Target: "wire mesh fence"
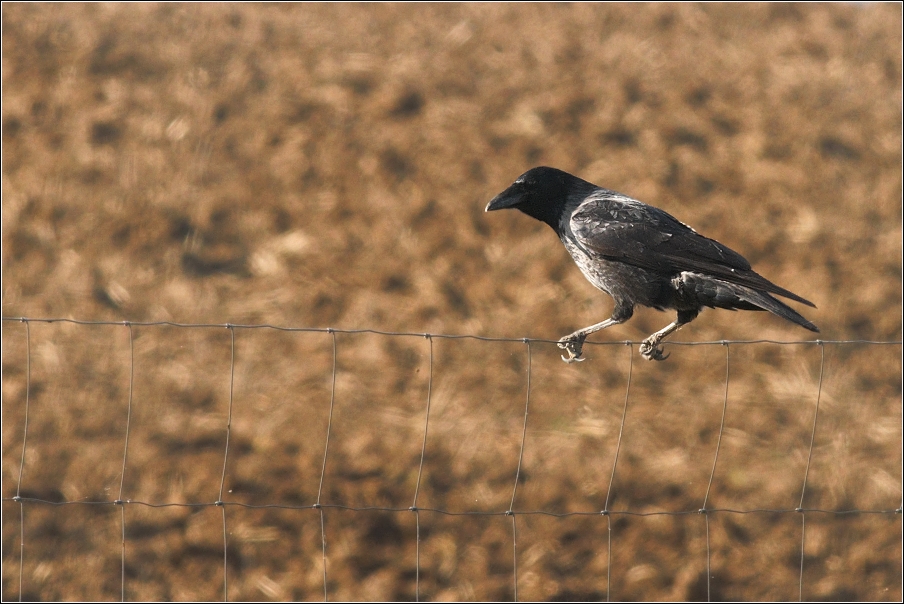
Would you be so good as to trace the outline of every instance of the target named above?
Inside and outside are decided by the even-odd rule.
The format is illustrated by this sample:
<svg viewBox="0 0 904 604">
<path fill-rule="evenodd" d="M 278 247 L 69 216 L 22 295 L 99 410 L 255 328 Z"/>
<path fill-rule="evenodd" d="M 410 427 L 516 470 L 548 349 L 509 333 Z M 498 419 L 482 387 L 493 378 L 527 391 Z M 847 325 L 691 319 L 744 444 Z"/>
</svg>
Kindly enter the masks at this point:
<svg viewBox="0 0 904 604">
<path fill-rule="evenodd" d="M 553 340 L 256 325 L 89 321 L 4 317 L 4 599 L 53 599 L 64 593 L 123 600 L 148 598 L 399 599 L 621 599 L 674 597 L 708 599 L 816 599 L 828 596 L 895 600 L 901 598 L 901 341 L 751 341 L 669 342 L 687 354 L 656 366 L 636 360 L 636 342 L 589 343 L 587 367 L 561 367 Z M 190 573 L 205 589 L 162 587 L 168 569 L 204 567 Z M 259 552 L 286 542 L 297 542 L 274 555 Z"/>
</svg>

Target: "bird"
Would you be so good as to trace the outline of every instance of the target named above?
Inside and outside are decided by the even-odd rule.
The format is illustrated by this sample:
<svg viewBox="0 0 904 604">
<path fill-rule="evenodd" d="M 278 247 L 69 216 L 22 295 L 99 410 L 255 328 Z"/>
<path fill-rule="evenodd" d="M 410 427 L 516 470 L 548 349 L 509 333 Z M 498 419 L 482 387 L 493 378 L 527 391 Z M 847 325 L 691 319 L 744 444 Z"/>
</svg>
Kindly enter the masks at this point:
<svg viewBox="0 0 904 604">
<path fill-rule="evenodd" d="M 542 166 L 529 169 L 488 203 L 485 212 L 513 208 L 551 226 L 583 274 L 592 285 L 610 295 L 615 303 L 609 319 L 576 331 L 559 339 L 558 346 L 569 356 L 561 355 L 566 363 L 582 361 L 583 345 L 588 335 L 631 319 L 636 305 L 677 312 L 676 319 L 640 343 L 640 354 L 647 360 L 664 361 L 667 357 L 660 343 L 668 336 L 695 319 L 704 307 L 734 310 L 767 311 L 813 332 L 819 332 L 819 328 L 773 295 L 779 296 L 816 308 L 813 303 L 771 282 L 755 272 L 743 256 L 719 242 L 701 235 L 666 212 L 623 194 L 598 186 L 559 169 Z"/>
</svg>

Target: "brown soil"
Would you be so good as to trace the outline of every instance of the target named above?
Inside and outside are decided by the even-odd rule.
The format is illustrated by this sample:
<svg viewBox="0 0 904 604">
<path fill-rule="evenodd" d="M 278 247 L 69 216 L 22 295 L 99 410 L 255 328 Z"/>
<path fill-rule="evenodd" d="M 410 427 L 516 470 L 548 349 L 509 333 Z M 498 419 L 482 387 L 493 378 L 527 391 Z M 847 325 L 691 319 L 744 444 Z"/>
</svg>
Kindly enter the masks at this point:
<svg viewBox="0 0 904 604">
<path fill-rule="evenodd" d="M 899 4 L 458 5 L 116 5 L 3 4 L 3 316 L 279 325 L 553 339 L 606 317 L 612 302 L 585 281 L 549 229 L 516 212 L 483 214 L 485 203 L 528 167 L 549 164 L 656 205 L 745 255 L 761 274 L 818 304 L 801 312 L 821 327 L 824 340 L 901 340 L 902 13 Z M 530 407 L 515 509 L 571 515 L 516 514 L 519 599 L 706 599 L 768 600 L 901 600 L 901 514 L 807 513 L 802 585 L 800 503 L 821 374 L 820 411 L 803 507 L 830 510 L 895 510 L 901 503 L 901 346 L 845 344 L 667 346 L 669 361 L 650 364 L 622 344 L 587 346 L 587 363 L 565 366 L 553 344 L 336 333 L 335 405 L 322 493 L 320 482 L 333 382 L 333 336 L 328 333 L 236 329 L 231 435 L 224 501 L 301 507 L 227 507 L 229 599 L 322 599 L 324 592 L 320 514 L 312 503 L 402 510 L 324 510 L 329 599 L 374 600 L 443 599 L 511 599 L 514 594 L 512 495 L 521 447 L 529 364 Z M 30 323 L 28 356 L 24 323 L 3 321 L 3 599 L 19 597 L 20 533 L 25 536 L 22 594 L 25 599 L 118 599 L 121 594 L 122 518 L 126 522 L 126 599 L 217 599 L 223 596 L 223 513 L 219 507 L 85 505 L 122 498 L 146 503 L 211 503 L 220 498 L 234 332 L 219 328 L 134 327 L 134 384 L 128 460 L 122 477 L 131 359 L 128 327 Z M 813 334 L 766 314 L 707 311 L 674 340 L 810 340 Z M 644 308 L 627 324 L 594 336 L 603 344 L 641 339 L 672 318 Z M 452 512 L 494 512 L 498 515 L 413 514 L 430 374 L 430 423 L 417 506 Z M 26 359 L 30 359 L 28 434 L 21 496 L 71 504 L 16 503 L 25 417 Z M 770 512 L 600 516 L 603 510 L 692 512 L 704 506 Z M 617 472 L 609 487 L 630 368 L 631 385 Z M 720 431 L 728 356 L 730 367 L 724 430 Z M 711 489 L 709 482 L 719 435 L 722 443 Z"/>
</svg>

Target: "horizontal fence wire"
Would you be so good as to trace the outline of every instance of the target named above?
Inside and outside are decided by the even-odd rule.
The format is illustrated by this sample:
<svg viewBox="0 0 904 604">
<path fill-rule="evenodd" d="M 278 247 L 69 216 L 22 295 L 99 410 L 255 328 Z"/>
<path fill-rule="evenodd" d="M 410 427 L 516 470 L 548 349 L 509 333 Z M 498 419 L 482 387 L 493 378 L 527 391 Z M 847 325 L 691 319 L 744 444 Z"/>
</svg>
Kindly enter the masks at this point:
<svg viewBox="0 0 904 604">
<path fill-rule="evenodd" d="M 35 323 L 65 323 L 92 326 L 131 326 L 142 327 L 165 326 L 190 329 L 209 328 L 242 329 L 269 329 L 287 332 L 294 332 L 352 334 L 369 334 L 389 336 L 430 338 L 439 339 L 468 339 L 491 342 L 516 342 L 559 343 L 557 339 L 485 336 L 470 334 L 439 334 L 426 332 L 396 331 L 369 329 L 348 329 L 329 327 L 298 327 L 269 324 L 212 323 L 184 323 L 168 321 L 126 321 L 84 320 L 68 318 L 7 317 L 3 316 L 1 321 L 8 322 Z M 902 340 L 791 340 L 785 341 L 768 339 L 734 340 L 721 339 L 709 341 L 678 341 L 668 340 L 668 345 L 691 346 L 710 346 L 720 344 L 775 344 L 779 345 L 824 344 L 902 345 Z M 595 342 L 587 341 L 584 345 L 599 346 L 615 346 L 629 344 L 640 344 L 640 341 L 620 340 L 618 341 Z"/>
<path fill-rule="evenodd" d="M 633 372 L 633 352 L 628 348 L 629 362 L 623 407 L 604 509 L 566 512 L 543 510 L 514 509 L 525 450 L 531 395 L 531 343 L 555 343 L 559 340 L 483 336 L 471 334 L 442 334 L 363 329 L 296 327 L 267 324 L 207 323 L 181 323 L 169 321 L 111 321 L 62 318 L 2 317 L 3 322 L 19 322 L 25 325 L 26 373 L 22 451 L 15 496 L 1 499 L 19 504 L 19 554 L 18 587 L 20 602 L 23 596 L 23 570 L 25 559 L 25 505 L 68 506 L 112 506 L 121 508 L 121 598 L 125 602 L 127 594 L 126 570 L 127 534 L 125 510 L 126 506 L 141 506 L 149 508 L 196 508 L 219 507 L 222 512 L 223 560 L 223 600 L 229 601 L 227 508 L 299 510 L 319 511 L 324 602 L 329 600 L 325 512 L 329 510 L 360 512 L 415 513 L 416 527 L 415 596 L 420 601 L 421 540 L 420 513 L 428 513 L 454 517 L 511 517 L 514 597 L 518 601 L 518 546 L 516 517 L 521 516 L 544 516 L 557 518 L 602 516 L 607 518 L 607 542 L 606 601 L 610 599 L 613 517 L 702 516 L 705 524 L 706 544 L 706 598 L 711 599 L 710 581 L 712 577 L 709 519 L 712 514 L 798 514 L 801 520 L 800 572 L 798 586 L 799 600 L 804 601 L 806 530 L 806 514 L 820 514 L 838 517 L 863 514 L 901 516 L 902 506 L 892 509 L 827 509 L 804 506 L 818 423 L 820 401 L 822 396 L 826 345 L 865 345 L 886 346 L 901 345 L 903 341 L 851 340 L 808 340 L 780 341 L 768 339 L 699 341 L 692 342 L 668 341 L 672 346 L 707 346 L 720 345 L 725 347 L 725 373 L 721 420 L 707 486 L 701 507 L 696 509 L 639 511 L 609 509 L 630 397 Z M 119 497 L 111 500 L 54 501 L 21 495 L 28 438 L 29 407 L 31 394 L 31 323 L 66 323 L 84 326 L 123 326 L 129 330 L 129 380 L 126 429 Z M 124 498 L 124 480 L 128 461 L 135 373 L 134 327 L 155 327 L 160 326 L 189 329 L 220 328 L 230 330 L 229 397 L 222 471 L 217 501 L 212 502 L 151 502 Z M 224 500 L 234 397 L 236 354 L 236 330 L 258 329 L 331 334 L 332 370 L 327 430 L 316 502 L 309 505 L 273 504 L 251 504 Z M 526 370 L 524 419 L 511 500 L 507 508 L 494 511 L 451 510 L 417 506 L 427 448 L 433 385 L 434 343 L 436 339 L 468 339 L 487 342 L 525 343 Z M 415 337 L 424 339 L 428 346 L 428 373 L 423 435 L 416 485 L 412 505 L 408 507 L 354 506 L 322 502 L 324 481 L 329 457 L 336 392 L 337 358 L 337 334 L 371 334 L 392 337 Z M 707 506 L 719 457 L 728 403 L 732 346 L 757 344 L 790 345 L 815 345 L 821 349 L 820 367 L 809 448 L 798 507 L 792 508 L 761 508 L 741 509 Z M 632 346 L 641 343 L 632 341 L 586 342 L 589 346 Z"/>
</svg>

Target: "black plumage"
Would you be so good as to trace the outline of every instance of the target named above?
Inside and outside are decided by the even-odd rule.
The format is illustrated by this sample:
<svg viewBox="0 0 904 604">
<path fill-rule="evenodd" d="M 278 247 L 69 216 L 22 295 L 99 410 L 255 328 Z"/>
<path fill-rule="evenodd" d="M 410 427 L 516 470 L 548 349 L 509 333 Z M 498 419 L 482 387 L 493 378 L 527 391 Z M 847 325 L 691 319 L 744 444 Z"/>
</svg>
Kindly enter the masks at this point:
<svg viewBox="0 0 904 604">
<path fill-rule="evenodd" d="M 600 187 L 555 168 L 538 167 L 526 172 L 487 205 L 486 211 L 515 208 L 549 225 L 557 234 L 586 278 L 595 286 L 611 295 L 615 304 L 611 318 L 563 337 L 558 344 L 568 355 L 566 362 L 580 361 L 584 340 L 591 333 L 629 320 L 636 305 L 678 311 L 676 320 L 644 341 L 639 349 L 646 359 L 665 360 L 660 341 L 695 318 L 704 307 L 740 310 L 768 311 L 814 332 L 820 331 L 815 325 L 772 295 L 776 295 L 815 307 L 811 302 L 769 281 L 752 270 L 748 261 L 739 254 L 718 242 L 703 236 L 665 212 L 619 193 Z"/>
</svg>

